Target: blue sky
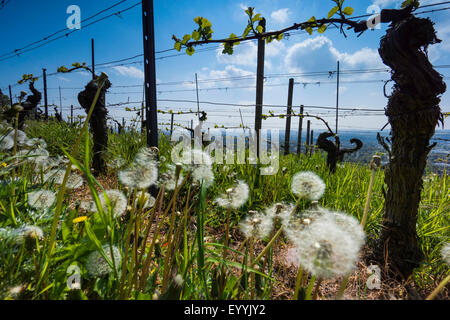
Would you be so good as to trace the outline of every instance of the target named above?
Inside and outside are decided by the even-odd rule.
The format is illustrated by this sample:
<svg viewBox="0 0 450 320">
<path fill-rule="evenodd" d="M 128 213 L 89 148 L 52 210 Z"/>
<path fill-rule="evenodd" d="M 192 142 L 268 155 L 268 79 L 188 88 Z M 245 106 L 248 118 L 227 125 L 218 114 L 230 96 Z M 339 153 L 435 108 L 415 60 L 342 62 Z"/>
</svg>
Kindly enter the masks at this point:
<svg viewBox="0 0 450 320">
<path fill-rule="evenodd" d="M 309 36 L 306 32 L 295 32 L 284 41 L 271 43 L 266 49 L 266 83 L 264 104 L 287 105 L 289 73 L 301 74 L 319 71 L 335 71 L 338 59 L 341 65 L 340 107 L 345 108 L 366 108 L 383 110 L 387 101 L 383 94 L 383 80 L 389 79 L 389 73 L 345 74 L 345 71 L 386 68 L 382 63 L 377 51 L 381 37 L 385 34 L 385 25 L 381 29 L 367 32 L 358 38 L 349 30 L 346 38 L 335 29 L 327 30 L 326 34 Z M 196 103 L 167 102 L 163 100 L 196 100 L 194 77 L 198 73 L 200 101 L 247 105 L 255 103 L 255 79 L 236 81 L 204 81 L 232 77 L 253 76 L 256 72 L 256 46 L 253 41 L 237 46 L 234 56 L 223 56 L 216 45 L 205 46 L 191 58 L 185 55 L 169 57 L 178 53 L 173 51 L 157 54 L 158 109 L 184 111 L 197 108 Z M 24 73 L 40 76 L 44 67 L 53 74 L 60 65 L 70 66 L 74 61 L 90 63 L 90 39 L 94 37 L 96 45 L 96 64 L 132 57 L 143 53 L 141 6 L 136 6 L 128 11 L 90 26 L 82 26 L 81 30 L 47 45 L 0 62 L 0 88 L 7 94 L 7 85 L 13 85 L 14 96 L 28 88 L 16 84 Z M 172 34 L 180 37 L 195 30 L 194 17 L 203 16 L 213 22 L 214 38 L 228 37 L 230 33 L 241 34 L 246 25 L 247 19 L 243 9 L 251 5 L 268 20 L 267 30 L 277 30 L 308 19 L 313 15 L 318 18 L 326 15 L 332 6 L 331 0 L 263 0 L 209 1 L 203 0 L 181 1 L 155 0 L 156 51 L 173 48 Z M 2 46 L 0 56 L 44 37 L 66 27 L 68 5 L 79 5 L 82 20 L 117 2 L 104 0 L 90 1 L 83 0 L 37 1 L 11 0 L 0 12 Z M 107 96 L 108 104 L 142 100 L 143 66 L 142 57 L 126 61 L 126 65 L 97 68 L 109 75 L 113 86 Z M 297 75 L 294 93 L 294 106 L 304 105 L 334 107 L 336 103 L 336 77 Z M 67 117 L 70 104 L 78 107 L 77 94 L 90 78 L 88 73 L 56 74 L 48 77 L 49 103 L 60 104 L 58 87 L 62 88 L 63 115 Z M 254 108 L 201 104 L 200 109 L 208 112 L 207 125 L 238 126 L 241 122 L 240 109 L 246 126 L 254 127 Z M 439 37 L 444 42 L 429 49 L 430 58 L 434 65 L 450 65 L 450 10 L 426 14 L 435 22 Z M 353 116 L 349 113 L 339 120 L 342 129 L 381 129 L 387 121 L 382 112 L 377 116 Z M 401 0 L 346 0 L 346 4 L 355 8 L 355 15 L 367 14 L 370 5 L 386 8 L 400 7 Z M 136 113 L 126 111 L 124 106 L 110 108 L 110 115 L 120 121 L 123 117 L 129 121 Z M 334 111 L 310 108 L 305 110 L 311 114 L 320 114 L 335 127 Z M 95 18 L 97 19 L 134 5 L 139 1 L 129 0 Z M 285 120 L 273 119 L 264 122 L 264 128 L 283 128 Z M 450 113 L 450 92 L 442 97 L 441 109 Z M 186 126 L 191 116 L 176 116 L 175 121 Z M 450 78 L 450 69 L 441 68 L 437 71 Z M 160 114 L 159 123 L 168 122 L 169 116 Z M 322 129 L 320 122 L 314 120 L 311 125 L 316 129 Z M 270 109 L 282 114 L 283 108 L 265 108 L 266 114 Z M 440 0 L 422 0 L 422 4 L 436 3 Z M 38 80 L 37 87 L 42 88 L 42 79 Z M 293 128 L 297 129 L 297 121 L 293 120 Z M 131 104 L 127 107 L 139 107 L 139 104 Z M 74 114 L 84 114 L 81 109 Z M 169 85 L 175 81 L 179 85 Z"/>
</svg>

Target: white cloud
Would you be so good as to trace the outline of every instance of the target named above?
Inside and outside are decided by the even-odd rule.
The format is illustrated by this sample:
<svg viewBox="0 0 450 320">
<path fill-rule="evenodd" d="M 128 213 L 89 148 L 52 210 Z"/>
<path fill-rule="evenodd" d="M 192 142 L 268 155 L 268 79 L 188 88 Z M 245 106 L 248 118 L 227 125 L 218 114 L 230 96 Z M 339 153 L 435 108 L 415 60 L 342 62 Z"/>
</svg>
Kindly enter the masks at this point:
<svg viewBox="0 0 450 320">
<path fill-rule="evenodd" d="M 281 24 L 288 22 L 290 11 L 288 8 L 282 8 L 284 9 L 280 9 L 271 13 L 271 18 L 275 21 Z"/>
<path fill-rule="evenodd" d="M 232 65 L 228 65 L 222 70 L 212 70 L 207 68 L 203 68 L 201 73 L 198 74 L 199 86 L 201 88 L 210 88 L 220 86 L 233 86 L 236 82 L 228 80 L 229 81 L 211 82 L 202 82 L 201 79 L 225 79 L 238 77 L 255 76 L 255 73 L 250 71 L 245 70 Z M 237 82 L 238 86 L 245 85 L 254 84 L 254 78 L 250 77 L 250 79 Z M 195 88 L 195 84 L 187 82 L 182 85 L 188 88 Z"/>
<path fill-rule="evenodd" d="M 302 42 L 296 44 L 288 49 L 284 62 L 288 72 L 295 73 L 300 73 L 331 70 L 333 72 L 336 68 L 336 62 L 339 60 L 343 69 L 372 68 L 380 68 L 385 67 L 380 58 L 377 50 L 368 48 L 363 48 L 353 53 L 341 52 L 333 46 L 333 42 L 328 38 L 324 36 L 318 36 L 320 37 L 310 38 Z"/>
<path fill-rule="evenodd" d="M 117 66 L 112 69 L 116 70 L 121 75 L 133 78 L 144 79 L 145 75 L 143 71 L 132 66 L 130 67 L 121 66 Z"/>
<path fill-rule="evenodd" d="M 65 82 L 70 82 L 71 80 L 67 78 L 61 76 L 57 76 L 57 80 L 58 79 Z"/>
</svg>

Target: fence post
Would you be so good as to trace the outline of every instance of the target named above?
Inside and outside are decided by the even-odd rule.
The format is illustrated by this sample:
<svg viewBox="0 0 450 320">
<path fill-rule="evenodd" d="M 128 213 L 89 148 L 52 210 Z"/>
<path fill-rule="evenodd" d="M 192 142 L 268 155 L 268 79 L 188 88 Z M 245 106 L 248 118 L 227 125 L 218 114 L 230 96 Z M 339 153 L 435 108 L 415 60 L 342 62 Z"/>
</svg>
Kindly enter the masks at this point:
<svg viewBox="0 0 450 320">
<path fill-rule="evenodd" d="M 46 74 L 46 70 L 44 67 L 43 72 L 43 77 L 44 93 L 44 97 L 45 115 L 45 119 L 48 119 L 48 104 L 47 87 L 47 81 Z"/>
<path fill-rule="evenodd" d="M 340 63 L 338 60 L 337 65 L 337 86 L 336 103 L 336 132 L 334 133 L 338 134 L 338 126 L 339 108 L 339 100 L 340 82 Z"/>
<path fill-rule="evenodd" d="M 309 119 L 307 122 L 307 135 L 306 142 L 305 155 L 308 155 L 309 150 L 310 136 L 310 132 L 311 122 Z"/>
<path fill-rule="evenodd" d="M 70 113 L 71 111 L 71 116 L 70 123 L 73 124 L 73 105 L 71 105 L 71 109 Z"/>
<path fill-rule="evenodd" d="M 59 85 L 59 92 L 60 108 L 60 113 L 61 119 L 63 122 L 63 112 L 62 97 L 61 92 L 61 88 Z"/>
<path fill-rule="evenodd" d="M 91 49 L 92 65 L 92 75 L 93 81 L 95 78 L 95 51 L 94 42 L 94 38 L 91 38 Z"/>
<path fill-rule="evenodd" d="M 285 138 L 285 146 L 284 150 L 285 155 L 288 155 L 290 151 L 290 143 L 291 123 L 292 106 L 293 98 L 294 80 L 292 77 L 289 81 L 288 98 L 287 115 L 286 119 Z"/>
<path fill-rule="evenodd" d="M 303 123 L 303 117 L 302 115 L 304 114 L 304 106 L 301 106 L 300 109 L 300 114 L 301 116 L 299 116 L 299 129 L 298 133 L 297 150 L 297 154 L 300 155 L 301 153 L 301 148 Z"/>
<path fill-rule="evenodd" d="M 170 131 L 170 138 L 172 138 L 174 125 L 174 115 L 172 112 L 171 116 Z"/>
<path fill-rule="evenodd" d="M 314 132 L 315 131 L 311 130 L 311 134 L 310 147 L 310 155 L 313 155 L 315 151 L 314 142 Z"/>
<path fill-rule="evenodd" d="M 13 103 L 12 96 L 12 92 L 11 85 L 9 85 L 9 90 L 10 104 L 12 108 Z"/>
<path fill-rule="evenodd" d="M 154 11 L 153 0 L 143 0 L 142 3 L 143 29 L 144 53 L 145 90 L 146 112 L 147 147 L 158 147 L 158 126 L 157 103 L 156 80 L 155 52 L 154 21 Z"/>
<path fill-rule="evenodd" d="M 257 72 L 256 95 L 256 101 L 255 122 L 255 126 L 257 146 L 257 157 L 259 158 L 260 151 L 259 148 L 259 142 L 260 132 L 262 128 L 262 122 L 263 100 L 264 78 L 264 70 L 265 48 L 265 40 L 261 39 L 258 39 L 258 44 L 257 67 Z M 265 29 L 266 22 L 264 18 L 259 22 L 263 29 L 264 33 L 266 28 Z"/>
</svg>

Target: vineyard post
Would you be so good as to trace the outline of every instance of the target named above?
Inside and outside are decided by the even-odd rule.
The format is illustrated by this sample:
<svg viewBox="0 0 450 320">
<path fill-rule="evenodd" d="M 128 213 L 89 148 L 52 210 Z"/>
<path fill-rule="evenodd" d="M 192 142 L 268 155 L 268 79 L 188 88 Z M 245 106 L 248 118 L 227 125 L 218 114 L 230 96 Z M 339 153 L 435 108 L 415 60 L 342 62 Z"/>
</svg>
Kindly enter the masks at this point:
<svg viewBox="0 0 450 320">
<path fill-rule="evenodd" d="M 336 132 L 334 133 L 338 134 L 338 125 L 339 107 L 339 100 L 340 82 L 340 63 L 338 60 L 337 65 L 337 83 L 336 100 Z"/>
<path fill-rule="evenodd" d="M 153 0 L 143 0 L 142 3 L 143 30 L 144 52 L 145 91 L 146 119 L 147 141 L 147 147 L 158 147 L 158 135 L 157 102 L 156 79 L 155 53 L 154 28 L 154 13 Z"/>
<path fill-rule="evenodd" d="M 172 138 L 174 125 L 174 115 L 172 112 L 171 116 L 170 131 L 170 138 Z"/>
<path fill-rule="evenodd" d="M 289 80 L 288 99 L 287 112 L 286 122 L 285 135 L 285 146 L 284 150 L 285 155 L 288 155 L 290 151 L 290 141 L 291 125 L 291 121 L 292 107 L 293 99 L 294 79 L 292 78 L 290 79 Z"/>
<path fill-rule="evenodd" d="M 298 133 L 297 150 L 297 154 L 300 155 L 301 153 L 301 148 L 303 123 L 303 116 L 300 116 L 299 119 L 299 128 Z M 300 115 L 303 115 L 304 113 L 304 106 L 301 106 L 300 109 Z"/>
<path fill-rule="evenodd" d="M 63 115 L 63 111 L 62 98 L 61 91 L 61 87 L 59 85 L 59 93 L 60 107 L 60 111 L 61 119 Z"/>
<path fill-rule="evenodd" d="M 263 100 L 264 78 L 264 71 L 265 49 L 265 40 L 259 37 L 258 42 L 257 64 L 256 99 L 255 125 L 256 136 L 257 138 L 257 156 L 259 159 L 260 151 L 259 141 L 260 137 L 260 132 L 262 128 L 262 122 Z M 265 20 L 260 21 L 263 28 L 263 32 L 265 32 Z"/>
<path fill-rule="evenodd" d="M 200 112 L 199 97 L 198 80 L 197 73 L 195 73 L 196 90 L 197 104 L 197 108 L 198 106 L 197 111 L 197 115 L 200 119 Z"/>
<path fill-rule="evenodd" d="M 12 92 L 11 85 L 9 85 L 9 91 L 10 103 L 11 107 L 13 104 L 12 96 Z"/>
<path fill-rule="evenodd" d="M 43 77 L 44 93 L 44 97 L 45 115 L 45 119 L 48 119 L 48 102 L 47 87 L 47 83 L 46 70 L 47 69 L 43 68 Z"/>
<path fill-rule="evenodd" d="M 314 154 L 315 149 L 314 144 L 314 132 L 315 131 L 311 130 L 310 139 L 310 156 Z"/>
<path fill-rule="evenodd" d="M 71 111 L 71 116 L 70 123 L 73 124 L 73 105 L 71 105 L 71 109 L 70 113 Z"/>
<path fill-rule="evenodd" d="M 94 81 L 95 79 L 95 51 L 94 42 L 94 38 L 91 38 L 91 50 L 92 66 L 92 77 Z"/>
<path fill-rule="evenodd" d="M 122 119 L 122 130 L 125 131 L 126 122 L 124 116 Z"/>
<path fill-rule="evenodd" d="M 307 133 L 306 142 L 305 155 L 308 155 L 309 150 L 310 136 L 310 132 L 311 122 L 309 119 L 307 122 Z"/>
<path fill-rule="evenodd" d="M 192 119 L 190 123 L 191 135 L 192 139 L 194 139 L 193 123 L 193 121 Z"/>
</svg>

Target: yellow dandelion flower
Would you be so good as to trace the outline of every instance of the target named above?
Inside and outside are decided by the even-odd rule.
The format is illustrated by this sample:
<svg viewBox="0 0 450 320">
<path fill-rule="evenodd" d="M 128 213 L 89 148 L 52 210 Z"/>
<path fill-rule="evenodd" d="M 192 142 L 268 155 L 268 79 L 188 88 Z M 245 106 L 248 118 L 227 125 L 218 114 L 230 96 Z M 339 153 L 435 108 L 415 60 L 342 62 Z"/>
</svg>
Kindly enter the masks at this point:
<svg viewBox="0 0 450 320">
<path fill-rule="evenodd" d="M 82 217 L 75 218 L 73 221 L 74 224 L 77 224 L 85 221 L 89 218 L 86 216 L 80 216 Z"/>
</svg>

